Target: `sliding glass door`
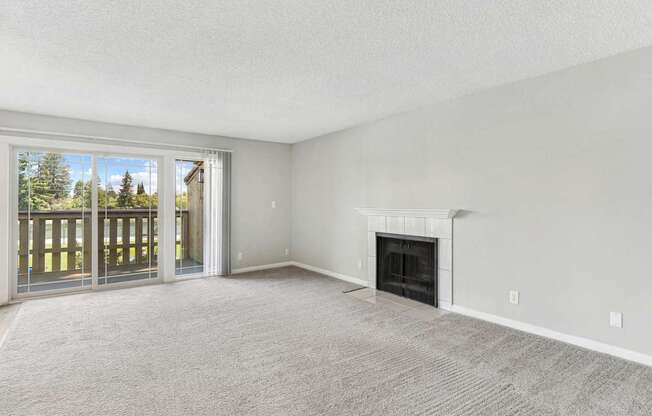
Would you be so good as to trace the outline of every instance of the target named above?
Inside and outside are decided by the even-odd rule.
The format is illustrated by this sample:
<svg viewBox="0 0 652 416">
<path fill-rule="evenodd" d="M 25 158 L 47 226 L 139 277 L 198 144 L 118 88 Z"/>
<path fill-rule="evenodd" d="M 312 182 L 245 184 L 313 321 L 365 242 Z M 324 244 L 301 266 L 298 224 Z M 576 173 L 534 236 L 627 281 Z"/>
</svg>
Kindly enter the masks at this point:
<svg viewBox="0 0 652 416">
<path fill-rule="evenodd" d="M 91 252 L 92 238 L 91 215 L 91 155 L 70 153 L 21 151 L 17 153 L 18 182 L 17 219 L 17 293 L 28 293 L 91 287 Z"/>
<path fill-rule="evenodd" d="M 113 285 L 169 280 L 179 277 L 229 274 L 229 189 L 230 154 L 225 152 L 152 152 L 152 157 L 136 153 L 136 149 L 124 149 L 125 155 L 113 154 L 113 147 L 84 143 L 75 151 L 72 143 L 66 144 L 53 143 L 54 148 L 21 147 L 17 144 L 13 151 L 13 179 L 11 208 L 14 224 L 9 237 L 15 251 L 8 265 L 12 295 L 18 297 L 73 290 L 96 289 Z M 35 139 L 24 146 L 49 145 Z"/>
<path fill-rule="evenodd" d="M 157 278 L 158 237 L 158 214 L 157 161 L 148 159 L 101 156 L 97 158 L 98 184 L 98 233 L 99 237 L 98 284 L 101 285 L 129 281 Z"/>
<path fill-rule="evenodd" d="M 200 160 L 175 160 L 176 182 L 175 208 L 176 212 L 176 226 L 175 239 L 176 259 L 175 276 L 204 273 L 204 267 L 204 162 Z"/>
<path fill-rule="evenodd" d="M 146 158 L 131 158 L 67 152 L 26 150 L 16 152 L 17 181 L 16 240 L 17 253 L 16 270 L 16 294 L 43 293 L 51 291 L 76 290 L 129 281 L 158 278 L 158 160 Z M 97 251 L 93 253 L 94 239 L 97 239 Z"/>
</svg>

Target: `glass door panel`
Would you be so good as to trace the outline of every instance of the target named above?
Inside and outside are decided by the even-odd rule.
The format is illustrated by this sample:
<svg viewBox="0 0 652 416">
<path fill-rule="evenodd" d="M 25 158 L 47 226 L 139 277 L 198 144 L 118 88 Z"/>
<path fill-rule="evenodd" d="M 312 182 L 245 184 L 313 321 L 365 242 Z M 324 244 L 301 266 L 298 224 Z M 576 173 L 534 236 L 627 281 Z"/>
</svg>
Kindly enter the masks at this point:
<svg viewBox="0 0 652 416">
<path fill-rule="evenodd" d="M 203 253 L 204 245 L 204 170 L 203 161 L 176 160 L 176 241 L 175 245 L 176 251 L 176 262 L 175 275 L 185 275 L 203 273 L 204 269 Z"/>
<path fill-rule="evenodd" d="M 99 236 L 98 271 L 98 285 L 157 278 L 158 274 L 157 258 L 158 252 L 158 242 L 157 237 L 158 219 L 157 160 L 117 157 L 103 157 L 97 157 L 97 169 L 99 177 L 98 196 L 98 232 Z"/>
<path fill-rule="evenodd" d="M 91 287 L 91 246 L 92 238 L 91 215 L 91 155 L 51 152 L 19 151 L 17 155 L 18 182 L 17 239 L 17 293 L 26 293 Z"/>
</svg>

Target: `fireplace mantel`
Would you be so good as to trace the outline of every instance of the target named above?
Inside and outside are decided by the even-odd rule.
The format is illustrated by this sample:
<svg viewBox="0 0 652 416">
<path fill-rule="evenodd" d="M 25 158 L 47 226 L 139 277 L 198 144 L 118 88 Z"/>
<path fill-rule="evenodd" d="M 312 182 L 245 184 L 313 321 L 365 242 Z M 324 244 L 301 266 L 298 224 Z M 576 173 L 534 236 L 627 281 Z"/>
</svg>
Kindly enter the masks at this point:
<svg viewBox="0 0 652 416">
<path fill-rule="evenodd" d="M 437 270 L 438 290 L 438 303 L 443 309 L 450 308 L 453 302 L 453 219 L 459 211 L 452 209 L 419 209 L 356 208 L 356 211 L 367 218 L 368 287 L 376 288 L 376 272 L 377 268 L 376 247 L 376 233 L 385 233 L 410 236 L 432 237 L 437 239 L 438 259 Z"/>
<path fill-rule="evenodd" d="M 447 219 L 451 219 L 455 217 L 457 210 L 451 209 L 396 209 L 374 208 L 355 208 L 360 214 L 368 216 L 396 216 L 409 217 L 426 218 Z"/>
</svg>

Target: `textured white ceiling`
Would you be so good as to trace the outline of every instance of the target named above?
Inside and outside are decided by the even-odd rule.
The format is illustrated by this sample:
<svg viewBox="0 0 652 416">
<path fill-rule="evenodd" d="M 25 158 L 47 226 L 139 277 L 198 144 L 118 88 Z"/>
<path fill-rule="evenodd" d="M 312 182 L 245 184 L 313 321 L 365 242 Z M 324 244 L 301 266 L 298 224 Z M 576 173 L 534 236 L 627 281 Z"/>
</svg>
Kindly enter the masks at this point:
<svg viewBox="0 0 652 416">
<path fill-rule="evenodd" d="M 426 1 L 365 0 L 227 1 L 203 0 L 139 0 L 135 1 L 81 0 L 0 0 L 0 108 L 111 122 L 284 142 L 294 142 L 351 126 L 433 102 L 544 73 L 652 44 L 652 0 L 436 0 Z"/>
</svg>

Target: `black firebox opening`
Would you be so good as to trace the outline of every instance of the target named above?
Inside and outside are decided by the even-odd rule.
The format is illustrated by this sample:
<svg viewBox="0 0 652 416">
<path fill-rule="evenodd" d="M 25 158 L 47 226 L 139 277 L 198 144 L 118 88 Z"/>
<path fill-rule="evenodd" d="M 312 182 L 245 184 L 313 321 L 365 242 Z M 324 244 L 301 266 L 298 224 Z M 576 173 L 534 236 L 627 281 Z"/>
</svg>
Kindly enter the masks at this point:
<svg viewBox="0 0 652 416">
<path fill-rule="evenodd" d="M 433 238 L 377 233 L 377 289 L 408 298 L 437 307 L 437 240 Z"/>
</svg>

